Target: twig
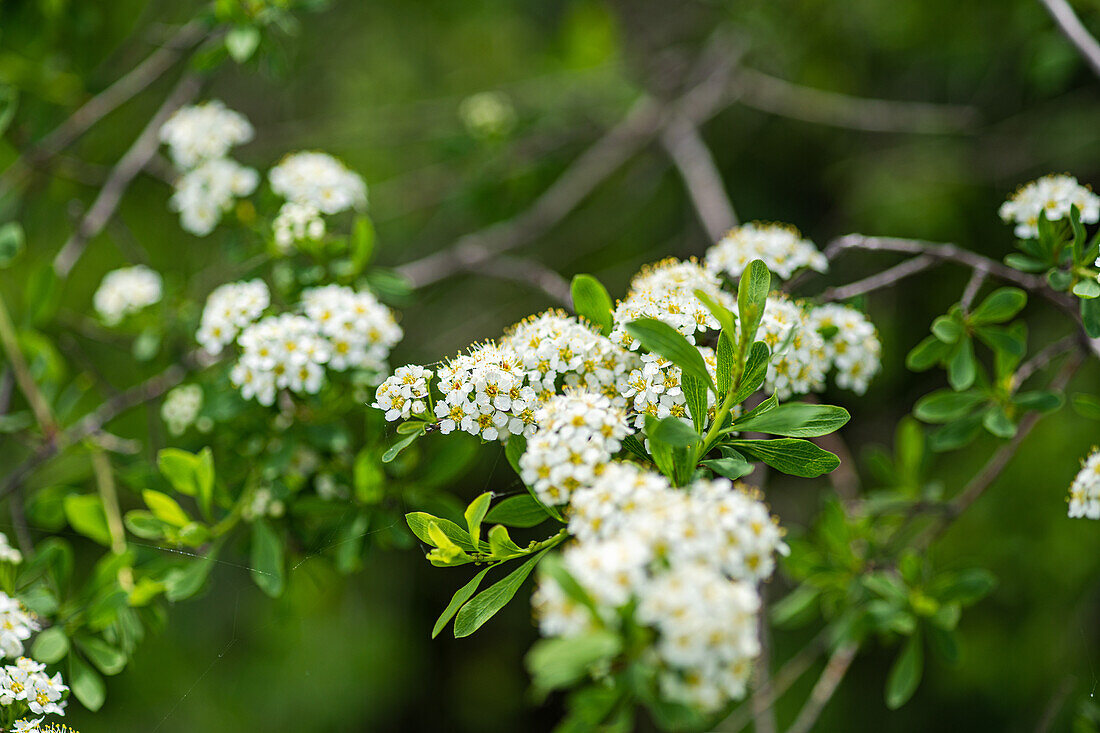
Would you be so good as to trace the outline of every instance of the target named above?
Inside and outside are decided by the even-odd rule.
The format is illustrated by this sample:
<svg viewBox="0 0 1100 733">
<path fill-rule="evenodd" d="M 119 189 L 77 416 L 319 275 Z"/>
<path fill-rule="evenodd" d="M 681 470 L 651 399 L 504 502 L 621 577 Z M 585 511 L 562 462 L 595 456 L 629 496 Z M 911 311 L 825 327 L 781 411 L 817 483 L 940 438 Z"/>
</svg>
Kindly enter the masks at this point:
<svg viewBox="0 0 1100 733">
<path fill-rule="evenodd" d="M 922 254 L 905 261 L 872 276 L 841 286 L 831 287 L 822 292 L 818 297 L 823 301 L 841 301 L 894 285 L 900 281 L 930 268 L 939 263 L 938 259 L 926 254 Z"/>
<path fill-rule="evenodd" d="M 772 706 L 810 667 L 822 652 L 827 634 L 823 630 L 801 650 L 787 661 L 779 671 L 755 693 L 757 704 Z M 717 729 L 729 733 L 737 733 L 751 722 L 753 706 L 749 705 L 742 705 L 728 717 Z"/>
<path fill-rule="evenodd" d="M 1076 678 L 1072 675 L 1067 675 L 1058 687 L 1043 713 L 1035 728 L 1035 733 L 1046 733 L 1050 730 L 1058 715 L 1058 713 L 1073 690 L 1076 683 Z"/>
<path fill-rule="evenodd" d="M 964 312 L 969 312 L 971 306 L 987 276 L 987 270 L 983 267 L 975 267 L 960 299 L 960 306 Z"/>
<path fill-rule="evenodd" d="M 1049 365 L 1054 359 L 1080 345 L 1081 339 L 1080 335 L 1075 333 L 1062 338 L 1046 346 L 1018 368 L 1015 377 L 1016 385 L 1022 384 L 1037 372 Z"/>
<path fill-rule="evenodd" d="M 187 103 L 196 96 L 201 86 L 199 76 L 188 72 L 180 80 L 131 146 L 112 170 L 106 182 L 78 226 L 54 259 L 53 268 L 60 278 L 66 277 L 81 255 L 89 240 L 99 234 L 114 214 L 127 187 L 156 152 L 159 142 L 158 135 L 160 127 L 175 110 Z"/>
<path fill-rule="evenodd" d="M 968 132 L 978 122 L 978 110 L 970 106 L 862 98 L 803 86 L 744 67 L 737 75 L 744 91 L 739 103 L 766 112 L 803 121 L 851 129 L 874 132 L 925 133 L 935 134 Z"/>
<path fill-rule="evenodd" d="M 761 693 L 768 687 L 770 679 L 770 668 L 772 652 L 768 623 L 767 585 L 762 584 L 760 588 L 761 605 L 758 620 L 758 635 L 760 640 L 761 650 L 755 663 L 755 686 L 749 702 L 752 712 L 754 733 L 776 733 L 777 728 L 774 710 L 771 702 L 765 699 Z"/>
<path fill-rule="evenodd" d="M 1050 14 L 1061 31 L 1076 48 L 1092 69 L 1094 73 L 1100 76 L 1100 44 L 1088 31 L 1074 12 L 1067 0 L 1039 0 L 1045 7 Z"/>
<path fill-rule="evenodd" d="M 0 296 L 0 345 L 10 363 L 20 390 L 26 399 L 44 436 L 49 440 L 56 434 L 57 427 L 48 403 L 35 382 L 18 342 L 18 336 L 2 296 Z"/>
<path fill-rule="evenodd" d="M 111 550 L 116 555 L 123 555 L 126 551 L 125 529 L 123 523 L 113 474 L 109 460 L 103 449 L 94 445 L 90 445 L 91 458 L 98 491 L 102 503 L 111 540 Z M 133 588 L 133 578 L 129 568 L 124 566 L 119 568 L 118 577 L 123 588 L 129 590 Z"/>
<path fill-rule="evenodd" d="M 534 260 L 508 257 L 499 257 L 481 263 L 476 268 L 469 270 L 483 273 L 495 277 L 535 286 L 557 302 L 568 308 L 572 307 L 570 283 L 557 272 Z"/>
<path fill-rule="evenodd" d="M 688 193 L 711 242 L 717 242 L 733 227 L 739 224 L 735 209 L 726 192 L 719 169 L 697 126 L 691 121 L 681 116 L 675 118 L 661 134 L 661 141 L 680 173 Z"/>
<path fill-rule="evenodd" d="M 38 167 L 48 159 L 71 145 L 89 129 L 111 112 L 142 91 L 160 77 L 188 50 L 201 40 L 207 32 L 205 24 L 199 21 L 193 21 L 180 27 L 170 39 L 131 70 L 73 112 L 67 119 L 38 141 L 33 148 L 14 161 L 0 178 L 0 188 L 6 187 L 11 183 L 10 179 L 26 169 Z"/>
<path fill-rule="evenodd" d="M 826 705 L 832 697 L 848 670 L 860 646 L 855 642 L 848 642 L 837 649 L 831 656 L 804 706 L 786 733 L 809 733 Z"/>
</svg>

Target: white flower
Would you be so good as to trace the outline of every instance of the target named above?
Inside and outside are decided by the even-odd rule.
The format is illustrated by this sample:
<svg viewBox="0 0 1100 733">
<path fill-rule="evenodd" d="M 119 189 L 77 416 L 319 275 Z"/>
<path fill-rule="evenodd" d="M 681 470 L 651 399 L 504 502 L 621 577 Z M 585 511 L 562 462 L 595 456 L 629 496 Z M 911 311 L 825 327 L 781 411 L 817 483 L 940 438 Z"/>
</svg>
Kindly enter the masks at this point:
<svg viewBox="0 0 1100 733">
<path fill-rule="evenodd" d="M 282 205 L 273 223 L 274 237 L 277 246 L 283 251 L 289 251 L 295 243 L 308 240 L 315 241 L 322 239 L 326 231 L 325 223 L 317 207 L 309 203 L 298 203 L 290 201 Z"/>
<path fill-rule="evenodd" d="M 1038 225 L 1040 214 L 1045 211 L 1047 221 L 1057 221 L 1069 216 L 1071 206 L 1077 205 L 1082 223 L 1093 224 L 1100 221 L 1100 198 L 1088 188 L 1079 184 L 1076 178 L 1066 175 L 1048 175 L 1022 186 L 1003 203 L 998 212 L 1003 221 L 1015 224 L 1015 235 L 1021 239 L 1038 238 Z"/>
<path fill-rule="evenodd" d="M 419 414 L 427 412 L 427 404 L 426 400 L 429 396 L 429 384 L 434 374 L 431 370 L 415 365 L 409 365 L 396 369 L 393 376 L 389 377 L 376 390 L 376 398 L 372 406 L 385 412 L 385 417 L 387 421 L 407 420 L 415 413 Z M 447 433 L 454 429 L 453 424 Z"/>
<path fill-rule="evenodd" d="M 130 267 L 117 269 L 106 274 L 93 297 L 93 304 L 103 321 L 110 326 L 117 325 L 126 317 L 160 301 L 162 296 L 162 278 L 157 272 L 143 265 L 138 265 Z"/>
<path fill-rule="evenodd" d="M 402 338 L 403 333 L 390 309 L 383 305 L 368 291 L 357 291 L 339 284 L 303 290 L 301 304 L 304 312 L 330 344 L 331 357 L 328 363 L 329 368 L 339 371 L 355 368 L 384 372 L 389 352 Z"/>
<path fill-rule="evenodd" d="M 881 344 L 874 326 L 864 313 L 852 307 L 838 304 L 826 304 L 809 310 L 808 317 L 810 327 L 821 335 L 824 341 L 824 348 L 828 363 L 826 369 L 836 369 L 835 380 L 838 386 L 861 394 L 865 392 L 871 380 L 881 369 Z"/>
<path fill-rule="evenodd" d="M 250 141 L 253 136 L 253 128 L 246 118 L 239 113 L 229 109 L 219 100 L 212 100 L 205 103 L 181 108 L 172 114 L 159 131 L 160 140 L 167 145 L 174 164 L 183 169 L 192 169 L 204 161 L 224 157 L 232 147 Z"/>
<path fill-rule="evenodd" d="M 1100 519 L 1100 449 L 1095 449 L 1083 463 L 1070 488 L 1068 502 L 1068 516 L 1074 518 Z"/>
<path fill-rule="evenodd" d="M 829 263 L 812 242 L 803 239 L 797 229 L 789 225 L 752 222 L 731 230 L 715 245 L 708 250 L 705 257 L 706 268 L 712 272 L 725 274 L 736 281 L 752 261 L 761 258 L 773 274 L 783 280 L 788 280 L 797 270 L 808 267 L 819 272 L 826 272 Z"/>
<path fill-rule="evenodd" d="M 198 236 L 204 236 L 213 231 L 224 213 L 231 208 L 235 198 L 250 195 L 258 185 L 259 177 L 255 170 L 244 166 L 229 158 L 215 158 L 203 162 L 197 167 L 185 173 L 175 182 L 175 191 L 169 202 L 170 208 L 180 213 L 181 226 L 187 231 Z"/>
<path fill-rule="evenodd" d="M 351 208 L 362 208 L 366 205 L 367 195 L 366 186 L 362 178 L 348 169 L 338 160 L 330 155 L 320 152 L 298 152 L 285 156 L 281 162 L 270 170 L 269 179 L 274 192 L 291 202 L 311 205 L 324 214 L 335 214 Z"/>
<path fill-rule="evenodd" d="M 202 387 L 192 384 L 177 387 L 168 392 L 161 407 L 161 416 L 173 435 L 182 435 L 195 421 L 201 409 L 203 401 Z"/>
<path fill-rule="evenodd" d="M 499 137 L 509 132 L 516 124 L 516 112 L 510 98 L 502 92 L 488 91 L 474 94 L 462 100 L 458 108 L 459 116 L 472 136 L 482 138 Z"/>
<path fill-rule="evenodd" d="M 51 678 L 39 670 L 28 677 L 27 694 L 26 702 L 31 712 L 36 715 L 50 714 L 63 715 L 66 702 L 61 700 L 62 694 L 70 689 L 64 684 L 60 673 L 55 673 Z"/>
<path fill-rule="evenodd" d="M 215 289 L 208 297 L 201 318 L 201 324 L 196 336 L 197 340 L 204 349 L 212 354 L 219 354 L 224 347 L 235 339 L 240 330 L 254 322 L 270 304 L 270 294 L 266 284 L 260 278 L 255 280 L 224 284 Z"/>
<path fill-rule="evenodd" d="M 19 601 L 0 591 L 0 657 L 18 657 L 22 655 L 24 648 L 23 642 L 30 638 L 32 634 L 40 628 L 33 615 L 25 609 Z"/>
<path fill-rule="evenodd" d="M 331 358 L 332 347 L 320 333 L 315 322 L 302 315 L 284 314 L 276 316 L 269 316 L 245 328 L 237 339 L 243 353 L 229 374 L 232 383 L 240 388 L 245 399 L 254 398 L 263 405 L 272 405 L 278 389 L 286 389 L 292 392 L 316 394 L 324 384 L 324 364 Z"/>
<path fill-rule="evenodd" d="M 22 563 L 23 559 L 21 552 L 17 549 L 11 546 L 6 534 L 0 533 L 0 561 L 10 563 L 14 565 Z"/>
<path fill-rule="evenodd" d="M 766 307 L 756 338 L 766 343 L 772 352 L 764 384 L 765 392 L 777 394 L 782 401 L 793 395 L 800 395 L 822 390 L 825 384 L 825 376 L 829 363 L 824 340 L 813 326 L 803 308 L 783 295 L 776 293 L 768 296 Z"/>
</svg>

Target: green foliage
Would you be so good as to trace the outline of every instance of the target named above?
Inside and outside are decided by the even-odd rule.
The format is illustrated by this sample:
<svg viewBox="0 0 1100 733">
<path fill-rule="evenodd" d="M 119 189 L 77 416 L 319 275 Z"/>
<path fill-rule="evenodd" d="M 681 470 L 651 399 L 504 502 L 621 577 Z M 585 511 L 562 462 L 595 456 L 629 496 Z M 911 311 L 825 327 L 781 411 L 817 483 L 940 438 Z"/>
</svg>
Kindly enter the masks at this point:
<svg viewBox="0 0 1100 733">
<path fill-rule="evenodd" d="M 598 327 L 602 334 L 607 335 L 611 332 L 613 303 L 605 287 L 595 277 L 585 274 L 574 275 L 571 285 L 571 291 L 574 310 L 579 315 Z"/>
</svg>

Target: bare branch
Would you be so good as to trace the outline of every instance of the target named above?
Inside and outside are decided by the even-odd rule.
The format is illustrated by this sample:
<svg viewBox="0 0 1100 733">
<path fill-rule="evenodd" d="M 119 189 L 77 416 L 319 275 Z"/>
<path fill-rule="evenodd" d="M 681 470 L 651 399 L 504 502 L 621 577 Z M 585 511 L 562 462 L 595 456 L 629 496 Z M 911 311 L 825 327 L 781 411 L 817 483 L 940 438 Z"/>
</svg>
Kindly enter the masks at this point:
<svg viewBox="0 0 1100 733">
<path fill-rule="evenodd" d="M 924 254 L 910 259 L 874 275 L 846 285 L 828 288 L 817 297 L 824 301 L 841 301 L 891 286 L 906 278 L 919 273 L 936 265 L 940 261 L 930 255 Z"/>
<path fill-rule="evenodd" d="M 974 268 L 965 288 L 959 303 L 964 312 L 968 312 L 981 287 L 985 280 L 988 273 L 984 267 Z"/>
<path fill-rule="evenodd" d="M 54 270 L 60 278 L 66 277 L 81 255 L 88 241 L 100 233 L 115 212 L 127 187 L 155 154 L 159 143 L 158 137 L 159 129 L 171 114 L 196 96 L 201 86 L 199 76 L 188 72 L 181 79 L 131 146 L 112 170 L 102 189 L 74 232 L 54 259 Z"/>
<path fill-rule="evenodd" d="M 711 241 L 716 243 L 733 227 L 739 223 L 734 207 L 727 194 L 717 165 L 697 126 L 683 116 L 679 116 L 661 133 L 661 141 L 680 173 L 698 215 Z"/>
<path fill-rule="evenodd" d="M 535 286 L 565 308 L 572 308 L 570 283 L 557 272 L 534 260 L 508 257 L 498 257 L 494 259 L 482 262 L 470 271 L 483 273 L 495 277 Z"/>
<path fill-rule="evenodd" d="M 1071 334 L 1045 347 L 1017 369 L 1015 379 L 1017 385 L 1023 384 L 1030 377 L 1048 365 L 1057 357 L 1079 346 L 1081 339 L 1079 334 Z"/>
<path fill-rule="evenodd" d="M 1100 76 L 1100 44 L 1088 31 L 1074 12 L 1067 0 L 1039 0 L 1050 14 L 1061 31 L 1076 48 L 1092 69 L 1094 73 Z"/>
<path fill-rule="evenodd" d="M 806 672 L 822 652 L 826 635 L 824 630 L 801 650 L 787 661 L 780 670 L 758 689 L 755 694 L 756 704 L 771 706 Z M 737 733 L 751 722 L 753 705 L 742 705 L 719 726 L 719 730 L 729 733 Z"/>
<path fill-rule="evenodd" d="M 758 110 L 803 121 L 872 132 L 929 133 L 961 133 L 972 129 L 978 121 L 978 110 L 970 106 L 862 98 L 803 86 L 744 67 L 738 74 L 738 80 L 744 88 L 740 103 Z"/>
<path fill-rule="evenodd" d="M 857 653 L 859 646 L 857 642 L 848 642 L 837 649 L 831 656 L 803 708 L 787 733 L 807 733 L 811 730 L 824 708 L 835 692 L 848 670 Z"/>
</svg>

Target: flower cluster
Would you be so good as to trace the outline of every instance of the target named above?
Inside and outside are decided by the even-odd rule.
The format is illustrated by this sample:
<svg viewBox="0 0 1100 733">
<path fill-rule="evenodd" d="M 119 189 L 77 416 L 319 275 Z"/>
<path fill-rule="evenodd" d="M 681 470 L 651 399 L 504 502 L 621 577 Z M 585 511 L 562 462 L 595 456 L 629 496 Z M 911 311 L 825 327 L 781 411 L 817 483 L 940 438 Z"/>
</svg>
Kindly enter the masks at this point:
<svg viewBox="0 0 1100 733">
<path fill-rule="evenodd" d="M 12 729 L 12 733 L 78 733 L 77 731 L 63 724 L 53 723 L 47 723 L 41 718 L 37 719 L 31 720 L 24 719 L 16 721 Z"/>
<path fill-rule="evenodd" d="M 40 627 L 34 616 L 17 600 L 0 591 L 0 657 L 18 657 L 22 655 L 24 650 L 23 642 L 30 638 Z"/>
<path fill-rule="evenodd" d="M 398 369 L 377 388 L 375 395 L 375 401 L 372 406 L 385 412 L 385 418 L 389 421 L 407 420 L 414 414 L 427 413 L 431 379 L 434 375 L 432 371 L 417 365 L 407 365 Z"/>
<path fill-rule="evenodd" d="M 516 110 L 509 97 L 502 92 L 487 91 L 474 94 L 462 100 L 458 109 L 459 117 L 472 136 L 480 138 L 493 138 L 503 136 L 512 130 L 516 122 Z"/>
<path fill-rule="evenodd" d="M 705 257 L 706 268 L 712 272 L 726 275 L 736 280 L 754 259 L 762 259 L 770 271 L 781 279 L 786 280 L 799 270 L 807 267 L 823 273 L 828 269 L 828 261 L 812 242 L 804 239 L 796 228 L 789 225 L 752 222 L 730 230 L 719 242 L 708 250 Z"/>
<path fill-rule="evenodd" d="M 1074 518 L 1100 519 L 1100 449 L 1095 449 L 1083 463 L 1070 488 L 1068 516 Z"/>
<path fill-rule="evenodd" d="M 22 553 L 17 549 L 11 546 L 9 539 L 4 533 L 0 533 L 0 562 L 8 563 L 15 565 L 22 563 L 23 559 Z"/>
<path fill-rule="evenodd" d="M 295 243 L 308 240 L 317 241 L 323 238 L 326 230 L 325 223 L 317 207 L 309 203 L 299 203 L 288 201 L 282 205 L 273 223 L 274 239 L 277 246 L 284 252 L 289 251 Z"/>
<path fill-rule="evenodd" d="M 781 531 L 760 499 L 745 487 L 725 480 L 697 481 L 685 489 L 674 489 L 663 476 L 643 471 L 630 464 L 611 463 L 589 485 L 573 492 L 569 512 L 569 532 L 578 540 L 563 553 L 564 566 L 593 602 L 603 624 L 617 624 L 623 608 L 636 605 L 635 620 L 656 632 L 653 651 L 661 663 L 661 687 L 666 696 L 710 711 L 743 695 L 753 660 L 760 649 L 755 630 L 760 603 L 753 584 L 772 575 L 775 554 L 786 551 Z M 585 605 L 567 594 L 550 576 L 543 576 L 533 601 L 543 635 L 566 636 L 585 632 L 597 622 Z"/>
<path fill-rule="evenodd" d="M 269 177 L 272 189 L 279 195 L 291 202 L 310 205 L 322 213 L 331 215 L 353 208 L 361 208 L 366 205 L 367 189 L 362 178 L 350 170 L 334 157 L 323 152 L 298 152 L 285 156 L 281 162 L 270 170 Z"/>
<path fill-rule="evenodd" d="M 173 114 L 160 129 L 160 140 L 169 147 L 170 155 L 181 174 L 175 184 L 175 190 L 169 206 L 179 213 L 182 228 L 198 236 L 204 236 L 213 231 L 224 213 L 230 209 L 236 198 L 250 195 L 258 186 L 259 176 L 255 170 L 241 165 L 227 156 L 231 147 L 252 140 L 253 128 L 246 118 L 216 100 L 182 108 Z"/>
<path fill-rule="evenodd" d="M 598 393 L 567 389 L 565 394 L 550 399 L 535 415 L 535 422 L 539 426 L 519 460 L 522 480 L 531 487 L 542 502 L 549 505 L 566 504 L 575 491 L 592 483 L 620 449 L 622 440 L 629 432 L 623 410 L 613 406 L 608 398 Z"/>
<path fill-rule="evenodd" d="M 301 307 L 307 317 L 316 324 L 319 331 L 328 341 L 331 347 L 330 368 L 341 372 L 351 368 L 384 372 L 390 350 L 402 339 L 403 332 L 396 322 L 393 312 L 381 303 L 368 291 L 358 291 L 337 284 L 304 290 L 301 297 Z"/>
<path fill-rule="evenodd" d="M 198 236 L 205 236 L 215 228 L 225 212 L 231 209 L 236 198 L 248 196 L 255 191 L 259 181 L 259 175 L 254 169 L 244 166 L 229 158 L 219 158 L 206 161 L 186 172 L 176 181 L 175 190 L 170 200 L 170 207 L 180 214 L 181 226 L 187 231 Z"/>
<path fill-rule="evenodd" d="M 196 338 L 202 347 L 208 352 L 215 355 L 219 354 L 225 346 L 232 342 L 240 331 L 255 321 L 270 304 L 270 295 L 267 285 L 260 279 L 224 284 L 218 287 L 208 296 L 201 318 L 201 323 Z"/>
<path fill-rule="evenodd" d="M 539 404 L 539 397 L 533 388 L 525 384 L 526 374 L 517 355 L 512 349 L 499 346 L 492 341 L 472 347 L 466 354 L 460 354 L 438 369 L 438 387 L 444 399 L 435 403 L 435 413 L 441 433 L 446 434 L 460 430 L 487 440 L 506 440 L 509 435 L 532 435 L 535 430 L 535 413 Z"/>
<path fill-rule="evenodd" d="M 28 712 L 36 716 L 48 714 L 63 715 L 68 701 L 61 699 L 69 689 L 64 683 L 60 673 L 55 673 L 52 677 L 46 674 L 45 665 L 25 657 L 19 657 L 14 665 L 6 665 L 0 672 L 0 705 L 11 706 L 18 703 L 24 706 Z M 33 726 L 23 730 L 34 730 Z"/>
<path fill-rule="evenodd" d="M 757 338 L 767 343 L 772 352 L 765 379 L 764 388 L 766 392 L 777 394 L 780 399 L 786 399 L 795 394 L 806 394 L 823 389 L 828 362 L 824 339 L 813 327 L 806 310 L 799 304 L 777 293 L 769 296 Z"/>
<path fill-rule="evenodd" d="M 106 274 L 93 297 L 93 305 L 104 322 L 111 326 L 119 324 L 124 318 L 160 301 L 162 297 L 162 278 L 157 272 L 143 265 L 117 269 Z"/>
<path fill-rule="evenodd" d="M 220 100 L 212 100 L 202 104 L 183 107 L 172 114 L 159 131 L 160 141 L 168 146 L 171 158 L 178 167 L 185 170 L 193 168 L 205 161 L 225 157 L 232 147 L 249 142 L 255 134 L 250 123 L 243 115 L 227 108 Z"/>
<path fill-rule="evenodd" d="M 203 395 L 202 388 L 195 384 L 178 386 L 167 393 L 161 408 L 161 416 L 172 435 L 181 435 L 196 421 L 203 403 Z"/>
<path fill-rule="evenodd" d="M 1021 239 L 1032 239 L 1038 237 L 1038 225 L 1040 214 L 1044 212 L 1048 221 L 1057 221 L 1068 217 L 1072 206 L 1077 206 L 1082 223 L 1093 224 L 1100 221 L 1100 198 L 1088 188 L 1079 184 L 1076 178 L 1068 175 L 1048 175 L 1022 186 L 1000 206 L 999 215 L 1004 222 L 1015 224 L 1015 235 Z"/>
<path fill-rule="evenodd" d="M 230 379 L 240 390 L 245 399 L 254 399 L 266 406 L 273 404 L 277 390 L 284 389 L 297 393 L 317 394 L 324 384 L 324 364 L 328 362 L 332 353 L 331 345 L 320 333 L 317 323 L 305 316 L 286 313 L 266 317 L 244 329 L 237 340 L 241 350 L 241 356 L 230 372 Z"/>
<path fill-rule="evenodd" d="M 627 379 L 626 388 L 622 393 L 635 414 L 633 422 L 636 429 L 642 429 L 646 414 L 660 419 L 673 415 L 691 424 L 692 415 L 682 388 L 681 369 L 670 361 L 661 357 L 649 358 L 648 354 L 642 364 L 630 372 Z M 714 350 L 707 347 L 698 347 L 713 380 L 717 370 L 717 360 Z M 715 406 L 715 395 L 707 391 L 708 413 L 712 412 Z"/>
<path fill-rule="evenodd" d="M 626 348 L 637 351 L 639 344 L 626 330 L 627 323 L 640 318 L 654 318 L 667 323 L 694 343 L 696 332 L 717 330 L 720 326 L 717 320 L 694 293 L 699 289 L 719 303 L 736 311 L 735 297 L 721 289 L 721 282 L 715 274 L 706 270 L 694 260 L 682 261 L 671 258 L 643 268 L 633 279 L 626 297 L 618 303 L 613 314 L 614 326 L 609 338 Z"/>
<path fill-rule="evenodd" d="M 825 353 L 828 361 L 827 370 L 835 369 L 835 383 L 842 388 L 849 389 L 858 394 L 864 394 L 871 380 L 881 368 L 881 345 L 875 327 L 864 313 L 852 307 L 838 304 L 826 304 L 812 309 L 809 313 L 810 327 L 823 337 Z"/>
</svg>

